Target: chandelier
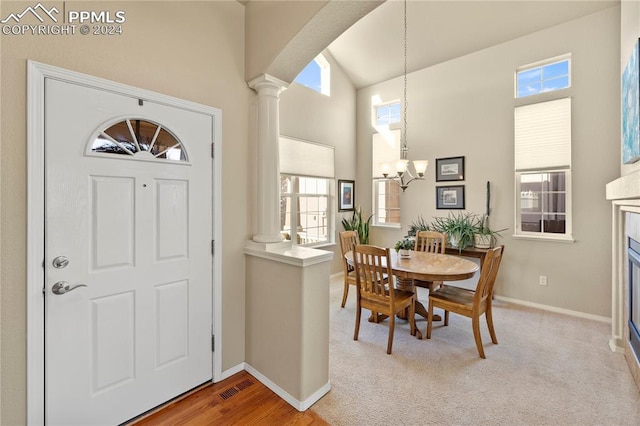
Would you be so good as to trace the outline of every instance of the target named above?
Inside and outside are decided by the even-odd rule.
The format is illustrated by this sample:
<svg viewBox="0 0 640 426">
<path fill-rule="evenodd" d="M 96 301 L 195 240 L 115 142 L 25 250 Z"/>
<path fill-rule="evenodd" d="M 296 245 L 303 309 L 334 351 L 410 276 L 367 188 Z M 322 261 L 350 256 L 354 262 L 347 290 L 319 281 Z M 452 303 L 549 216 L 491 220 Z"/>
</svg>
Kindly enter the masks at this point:
<svg viewBox="0 0 640 426">
<path fill-rule="evenodd" d="M 410 163 L 408 159 L 408 149 L 406 131 L 407 133 L 407 109 L 408 105 L 407 98 L 407 1 L 404 0 L 404 65 L 403 82 L 404 86 L 403 99 L 403 123 L 401 141 L 401 158 L 393 163 L 396 171 L 396 176 L 389 177 L 389 173 L 391 169 L 391 163 L 384 163 L 381 165 L 383 178 L 392 180 L 398 183 L 404 193 L 412 181 L 419 180 L 423 180 L 428 164 L 428 160 L 415 160 L 411 162 L 415 173 L 413 175 L 410 170 Z"/>
</svg>

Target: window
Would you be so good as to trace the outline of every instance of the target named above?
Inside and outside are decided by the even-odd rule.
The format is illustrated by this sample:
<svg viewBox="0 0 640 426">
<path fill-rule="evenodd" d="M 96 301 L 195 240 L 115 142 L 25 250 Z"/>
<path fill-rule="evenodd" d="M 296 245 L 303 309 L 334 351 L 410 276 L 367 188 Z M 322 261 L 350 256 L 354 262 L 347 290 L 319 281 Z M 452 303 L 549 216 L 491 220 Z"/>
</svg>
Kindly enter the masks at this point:
<svg viewBox="0 0 640 426">
<path fill-rule="evenodd" d="M 297 244 L 310 246 L 323 244 L 331 242 L 332 226 L 329 189 L 331 185 L 331 179 L 303 177 L 299 176 L 281 175 L 281 190 L 280 215 L 281 231 L 285 239 Z"/>
<path fill-rule="evenodd" d="M 334 224 L 335 218 L 332 200 L 333 193 L 332 189 L 335 176 L 335 162 L 334 147 L 288 137 L 282 135 L 279 140 L 279 155 L 281 178 L 280 197 L 280 226 L 282 235 L 295 244 L 311 246 L 333 243 L 334 239 Z"/>
<path fill-rule="evenodd" d="M 562 89 L 570 87 L 570 58 L 565 56 L 561 58 L 555 58 L 544 62 L 522 67 L 516 71 L 516 97 L 519 98 Z"/>
<path fill-rule="evenodd" d="M 295 82 L 311 89 L 326 96 L 330 96 L 330 64 L 322 54 L 320 54 L 305 67 L 298 75 L 294 81 Z"/>
<path fill-rule="evenodd" d="M 400 186 L 394 181 L 383 179 L 374 180 L 375 195 L 374 200 L 375 224 L 381 225 L 388 224 L 400 224 Z"/>
<path fill-rule="evenodd" d="M 537 173 L 519 173 L 520 215 L 521 224 L 520 229 L 523 233 L 528 232 L 547 234 L 565 234 L 567 226 L 567 192 L 569 176 L 569 172 L 565 170 Z"/>
<path fill-rule="evenodd" d="M 565 98 L 552 101 L 522 106 L 515 109 L 515 139 L 516 221 L 516 235 L 542 237 L 571 240 L 571 98 Z"/>
<path fill-rule="evenodd" d="M 375 126 L 387 126 L 391 124 L 399 123 L 401 118 L 401 112 L 400 101 L 382 105 L 375 106 L 375 111 L 376 115 L 375 120 Z"/>
<path fill-rule="evenodd" d="M 181 162 L 187 162 L 185 149 L 174 134 L 159 124 L 141 118 L 128 118 L 108 126 L 102 126 L 91 139 L 90 153 L 94 155 L 113 154 L 123 156 L 122 158 L 149 160 L 167 160 Z"/>
<path fill-rule="evenodd" d="M 382 174 L 381 164 L 387 162 L 395 160 L 400 158 L 400 130 L 389 130 L 373 134 L 372 145 L 372 165 L 374 225 L 391 226 L 400 226 L 400 196 L 401 190 L 399 185 L 394 181 L 384 178 Z"/>
</svg>

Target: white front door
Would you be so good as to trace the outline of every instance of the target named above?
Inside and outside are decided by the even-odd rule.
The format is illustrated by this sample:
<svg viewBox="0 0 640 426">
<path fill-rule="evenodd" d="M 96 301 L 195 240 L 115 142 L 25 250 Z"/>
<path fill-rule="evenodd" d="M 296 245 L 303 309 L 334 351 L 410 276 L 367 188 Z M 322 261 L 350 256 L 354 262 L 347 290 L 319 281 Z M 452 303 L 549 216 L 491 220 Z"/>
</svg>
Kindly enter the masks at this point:
<svg viewBox="0 0 640 426">
<path fill-rule="evenodd" d="M 45 287 L 45 410 L 47 424 L 73 425 L 118 424 L 138 415 L 212 378 L 212 252 L 212 161 L 211 157 L 212 119 L 209 115 L 129 97 L 119 94 L 48 78 L 45 82 Z"/>
</svg>

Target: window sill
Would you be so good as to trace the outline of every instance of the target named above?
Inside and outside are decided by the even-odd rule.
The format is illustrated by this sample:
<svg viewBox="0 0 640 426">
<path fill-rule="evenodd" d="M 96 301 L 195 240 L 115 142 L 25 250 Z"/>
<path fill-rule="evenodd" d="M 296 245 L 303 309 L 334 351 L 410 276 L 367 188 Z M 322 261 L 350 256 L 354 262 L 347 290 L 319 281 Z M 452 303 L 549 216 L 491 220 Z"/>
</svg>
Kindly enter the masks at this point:
<svg viewBox="0 0 640 426">
<path fill-rule="evenodd" d="M 371 227 L 380 228 L 396 229 L 400 229 L 401 228 L 401 224 L 372 224 Z"/>
<path fill-rule="evenodd" d="M 543 241 L 549 242 L 570 243 L 575 243 L 575 239 L 568 235 L 564 236 L 532 235 L 526 234 L 514 234 L 511 238 L 524 240 Z"/>
</svg>

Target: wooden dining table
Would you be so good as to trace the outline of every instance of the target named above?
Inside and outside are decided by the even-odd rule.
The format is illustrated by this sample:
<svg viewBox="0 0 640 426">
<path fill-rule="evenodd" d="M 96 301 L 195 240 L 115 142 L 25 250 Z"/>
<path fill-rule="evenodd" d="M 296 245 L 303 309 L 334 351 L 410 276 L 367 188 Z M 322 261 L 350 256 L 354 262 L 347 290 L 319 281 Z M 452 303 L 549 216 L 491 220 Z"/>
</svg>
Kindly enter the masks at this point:
<svg viewBox="0 0 640 426">
<path fill-rule="evenodd" d="M 414 280 L 429 281 L 454 281 L 467 279 L 472 277 L 480 269 L 476 263 L 458 256 L 436 253 L 412 251 L 410 257 L 401 257 L 393 248 L 390 252 L 392 274 L 396 275 L 396 288 L 415 292 L 415 287 Z M 416 300 L 415 313 L 427 319 L 428 314 L 427 310 L 423 304 Z M 345 257 L 349 263 L 353 264 L 353 252 L 346 252 Z M 418 338 L 422 337 L 420 332 L 416 329 Z"/>
</svg>

